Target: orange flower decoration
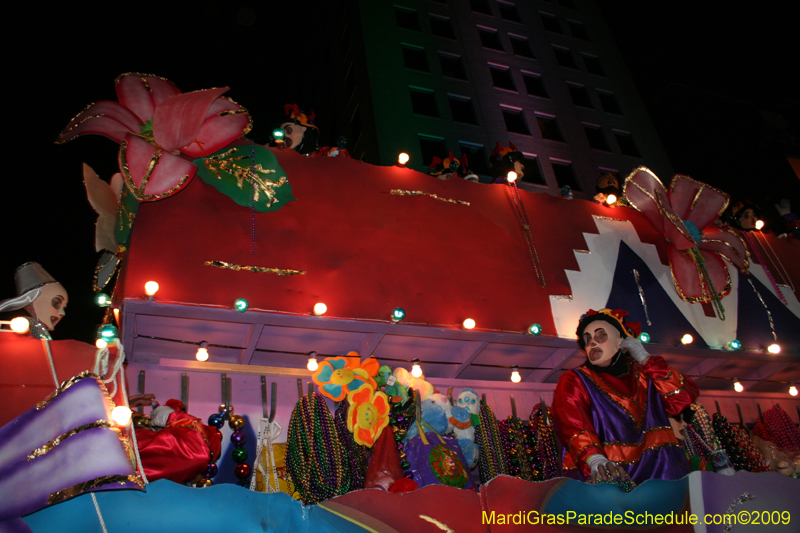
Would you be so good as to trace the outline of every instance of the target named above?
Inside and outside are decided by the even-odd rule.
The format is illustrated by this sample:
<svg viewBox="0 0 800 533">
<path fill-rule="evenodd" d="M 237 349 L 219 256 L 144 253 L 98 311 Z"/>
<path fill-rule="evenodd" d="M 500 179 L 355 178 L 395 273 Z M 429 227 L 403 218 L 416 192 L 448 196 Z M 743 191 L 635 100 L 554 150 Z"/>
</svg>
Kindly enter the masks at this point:
<svg viewBox="0 0 800 533">
<path fill-rule="evenodd" d="M 383 430 L 388 425 L 390 407 L 388 397 L 383 392 L 375 391 L 369 384 L 365 384 L 348 394 L 349 407 L 347 418 L 348 430 L 352 432 L 355 441 L 359 444 L 372 447 L 380 436 Z"/>
<path fill-rule="evenodd" d="M 378 387 L 373 377 L 377 375 L 380 365 L 375 357 L 370 357 L 362 363 L 357 352 L 349 352 L 347 356 L 327 358 L 322 362 L 312 376 L 312 380 L 318 386 L 320 394 L 329 398 L 334 401 L 341 401 L 352 391 L 359 389 L 364 385 L 369 385 L 373 390 Z"/>
</svg>

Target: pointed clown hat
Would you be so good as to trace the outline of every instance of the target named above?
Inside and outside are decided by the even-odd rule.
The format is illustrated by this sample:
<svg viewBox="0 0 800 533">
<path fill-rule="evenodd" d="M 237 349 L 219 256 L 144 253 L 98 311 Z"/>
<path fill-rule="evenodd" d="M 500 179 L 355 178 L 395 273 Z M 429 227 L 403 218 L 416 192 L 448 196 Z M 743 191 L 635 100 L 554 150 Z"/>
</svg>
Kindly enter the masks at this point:
<svg viewBox="0 0 800 533">
<path fill-rule="evenodd" d="M 54 283 L 58 283 L 39 263 L 33 262 L 28 262 L 18 267 L 15 274 L 15 279 L 17 291 L 17 297 L 0 301 L 0 312 L 22 309 L 33 302 L 38 297 L 41 292 L 41 287 L 47 284 Z"/>
</svg>

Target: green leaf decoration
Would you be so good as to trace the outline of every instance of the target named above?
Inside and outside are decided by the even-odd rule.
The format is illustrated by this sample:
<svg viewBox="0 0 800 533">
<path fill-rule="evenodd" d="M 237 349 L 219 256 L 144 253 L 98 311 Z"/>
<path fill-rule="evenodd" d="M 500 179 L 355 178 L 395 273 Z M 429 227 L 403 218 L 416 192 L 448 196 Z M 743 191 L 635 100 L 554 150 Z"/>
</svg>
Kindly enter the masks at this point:
<svg viewBox="0 0 800 533">
<path fill-rule="evenodd" d="M 207 157 L 194 160 L 198 168 L 197 174 L 206 183 L 211 185 L 240 205 L 250 208 L 253 204 L 253 198 L 255 194 L 255 210 L 261 212 L 276 211 L 289 202 L 295 200 L 285 172 L 277 163 L 277 159 L 271 151 L 261 146 L 255 145 L 255 161 L 252 160 L 253 148 L 250 144 L 231 148 L 225 148 Z"/>
<path fill-rule="evenodd" d="M 146 123 L 140 126 L 140 131 L 139 133 L 144 136 L 151 137 L 153 136 L 153 123 L 152 119 L 149 119 Z"/>
<path fill-rule="evenodd" d="M 131 229 L 139 207 L 140 202 L 134 196 L 127 186 L 123 186 L 121 192 L 115 228 L 115 234 L 118 243 L 127 247 L 130 236 Z"/>
</svg>

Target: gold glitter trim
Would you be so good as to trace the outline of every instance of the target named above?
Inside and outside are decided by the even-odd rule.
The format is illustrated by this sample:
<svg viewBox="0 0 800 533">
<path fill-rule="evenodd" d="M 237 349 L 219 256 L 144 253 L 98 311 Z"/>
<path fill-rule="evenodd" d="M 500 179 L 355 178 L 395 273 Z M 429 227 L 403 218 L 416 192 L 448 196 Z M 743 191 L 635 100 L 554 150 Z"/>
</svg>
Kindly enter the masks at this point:
<svg viewBox="0 0 800 533">
<path fill-rule="evenodd" d="M 127 187 L 136 199 L 140 201 L 153 201 L 170 196 L 182 187 L 190 177 L 188 174 L 183 176 L 178 184 L 166 191 L 158 194 L 145 194 L 144 191 L 151 174 L 162 154 L 162 150 L 158 149 L 151 159 L 144 177 L 143 176 L 141 188 L 137 188 L 131 176 L 127 161 L 127 140 L 123 140 L 120 149 L 120 169 Z"/>
<path fill-rule="evenodd" d="M 610 217 L 598 215 L 593 215 L 594 218 L 621 222 L 628 222 L 630 221 Z"/>
<path fill-rule="evenodd" d="M 726 200 L 720 209 L 717 214 L 718 217 L 722 215 L 729 204 L 730 198 L 728 194 L 721 190 L 682 174 L 676 174 L 673 178 L 670 187 L 670 192 L 674 192 L 674 190 L 677 178 L 685 179 L 701 186 L 701 188 L 698 192 L 691 206 L 693 208 L 697 202 L 701 192 L 705 189 L 714 191 L 726 198 Z"/>
<path fill-rule="evenodd" d="M 27 455 L 26 462 L 30 461 L 47 453 L 53 449 L 62 442 L 68 438 L 86 430 L 97 428 L 110 428 L 113 426 L 106 420 L 96 420 L 98 421 L 77 427 L 59 436 L 42 446 L 37 448 Z"/>
<path fill-rule="evenodd" d="M 239 104 L 231 98 L 227 96 L 222 96 L 219 98 L 222 98 L 241 108 L 242 111 L 224 111 L 220 113 L 220 116 L 227 116 L 224 114 L 236 114 L 243 113 L 247 114 L 248 120 L 248 124 L 241 133 L 240 136 L 244 136 L 248 134 L 252 129 L 253 125 L 253 120 L 248 110 Z"/>
<path fill-rule="evenodd" d="M 680 449 L 680 444 L 676 442 L 669 442 L 656 445 L 643 449 L 641 453 L 642 457 L 646 453 L 651 451 L 655 451 L 663 448 L 670 447 L 679 447 Z M 627 466 L 631 465 L 640 461 L 641 458 L 633 461 L 613 461 L 618 464 Z"/>
<path fill-rule="evenodd" d="M 574 249 L 573 251 L 574 253 L 587 254 L 591 254 L 591 251 L 587 250 L 582 250 Z"/>
<path fill-rule="evenodd" d="M 110 259 L 105 263 L 101 265 L 98 261 L 98 265 L 94 268 L 93 283 L 93 290 L 96 292 L 100 292 L 106 287 L 99 287 L 98 281 L 98 277 L 101 270 L 105 267 L 112 261 L 116 259 L 117 262 L 108 278 L 109 282 L 117 272 L 121 263 L 121 259 L 120 259 L 115 255 L 111 255 Z M 108 282 L 105 284 L 108 285 Z"/>
<path fill-rule="evenodd" d="M 454 533 L 454 530 L 449 527 L 445 524 L 433 518 L 426 515 L 419 515 L 419 517 L 426 521 L 431 523 L 438 527 L 439 529 L 448 533 Z"/>
<path fill-rule="evenodd" d="M 551 298 L 558 300 L 569 300 L 569 301 L 573 300 L 573 295 L 551 295 Z"/>
<path fill-rule="evenodd" d="M 44 408 L 57 397 L 66 390 L 81 380 L 88 377 L 94 378 L 102 388 L 105 393 L 106 391 L 101 379 L 95 374 L 88 371 L 84 371 L 63 382 L 59 387 L 46 398 L 38 403 L 37 402 L 36 409 L 40 410 Z"/>
<path fill-rule="evenodd" d="M 428 193 L 421 191 L 414 191 L 395 189 L 393 189 L 389 192 L 393 195 L 398 195 L 402 196 L 407 195 L 413 196 L 416 195 L 423 196 L 427 196 L 440 201 L 463 205 L 470 206 L 470 203 L 465 201 L 443 198 L 433 193 Z"/>
<path fill-rule="evenodd" d="M 105 485 L 116 483 L 123 485 L 129 482 L 135 483 L 142 489 L 145 487 L 140 476 L 136 475 L 109 475 L 74 485 L 51 494 L 48 499 L 48 505 L 50 505 L 61 502 L 87 491 L 98 488 Z"/>
<path fill-rule="evenodd" d="M 681 299 L 690 303 L 707 303 L 712 301 L 713 297 L 709 295 L 706 295 L 705 285 L 700 268 L 692 254 L 689 254 L 695 263 L 695 265 L 700 282 L 701 292 L 701 296 L 697 297 L 688 297 L 684 294 L 679 285 L 674 273 L 672 262 L 670 260 L 670 271 L 674 286 L 677 293 Z M 726 277 L 726 284 L 722 291 L 718 291 L 717 295 L 720 299 L 729 294 L 732 288 L 732 283 L 729 270 L 726 265 L 725 269 Z M 683 253 L 689 253 L 688 251 Z"/>
<path fill-rule="evenodd" d="M 204 165 L 209 172 L 215 175 L 217 179 L 222 179 L 221 173 L 224 172 L 232 175 L 237 179 L 237 188 L 242 189 L 245 180 L 254 186 L 254 201 L 258 201 L 262 191 L 267 198 L 266 207 L 271 207 L 278 201 L 275 195 L 275 188 L 279 187 L 288 183 L 287 176 L 282 176 L 276 181 L 258 175 L 260 174 L 272 174 L 278 172 L 274 169 L 264 169 L 260 163 L 255 165 L 251 164 L 252 155 L 237 155 L 239 148 L 233 148 L 225 152 L 212 156 L 203 159 Z M 235 162 L 247 160 L 246 166 L 240 166 Z"/>
<path fill-rule="evenodd" d="M 307 273 L 306 271 L 302 271 L 286 269 L 272 268 L 268 267 L 250 266 L 234 264 L 221 261 L 207 261 L 203 264 L 206 266 L 211 266 L 216 268 L 227 269 L 238 271 L 244 270 L 256 273 L 274 273 L 280 275 L 303 275 Z"/>
<path fill-rule="evenodd" d="M 63 144 L 72 140 L 76 138 L 76 136 L 73 136 L 67 139 L 62 138 L 74 129 L 79 125 L 83 123 L 87 119 L 84 119 L 77 123 L 71 126 L 76 120 L 80 116 L 84 113 L 90 108 L 95 105 L 95 101 L 89 104 L 71 119 L 65 127 L 59 134 L 55 144 Z M 99 115 L 89 116 L 95 118 L 104 115 L 100 114 Z"/>
<path fill-rule="evenodd" d="M 669 380 L 672 376 L 674 371 L 670 370 L 665 377 L 661 378 L 656 378 L 656 381 L 664 381 Z"/>
<path fill-rule="evenodd" d="M 179 90 L 176 85 L 169 80 L 163 77 L 157 75 L 144 73 L 132 72 L 128 72 L 119 75 L 114 81 L 114 83 L 120 83 L 122 79 L 128 76 L 137 76 L 141 78 L 147 89 L 151 91 L 145 77 L 151 77 L 160 79 L 167 82 L 174 87 Z"/>
<path fill-rule="evenodd" d="M 706 184 L 702 184 L 700 188 L 697 192 L 690 206 L 692 210 L 696 205 L 700 198 L 704 190 Z M 671 186 L 674 190 L 674 186 L 675 180 L 673 177 L 673 181 Z"/>
<path fill-rule="evenodd" d="M 632 442 L 610 441 L 604 441 L 603 444 L 605 446 L 612 446 L 635 447 L 641 447 L 644 443 L 644 438 L 646 434 L 655 431 L 673 431 L 670 426 L 658 426 L 642 431 L 643 438 L 642 442 Z"/>
</svg>

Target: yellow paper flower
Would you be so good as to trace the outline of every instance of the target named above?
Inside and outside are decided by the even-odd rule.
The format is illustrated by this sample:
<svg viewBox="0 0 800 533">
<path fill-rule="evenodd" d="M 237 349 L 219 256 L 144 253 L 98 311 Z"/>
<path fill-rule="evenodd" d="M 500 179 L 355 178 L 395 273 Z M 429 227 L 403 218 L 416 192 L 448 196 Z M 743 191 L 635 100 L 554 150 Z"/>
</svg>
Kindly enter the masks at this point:
<svg viewBox="0 0 800 533">
<path fill-rule="evenodd" d="M 389 423 L 389 413 L 390 409 L 388 397 L 382 392 L 376 391 L 368 384 L 364 384 L 358 389 L 348 394 L 349 406 L 347 420 L 348 430 L 352 432 L 355 441 L 359 444 L 372 447 L 380 436 L 383 430 Z"/>
</svg>

